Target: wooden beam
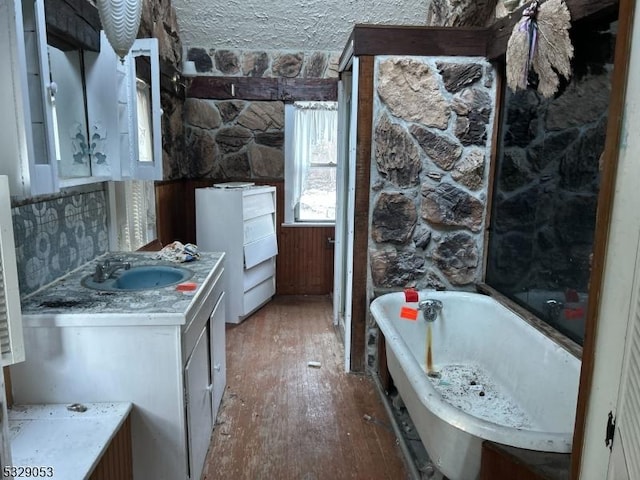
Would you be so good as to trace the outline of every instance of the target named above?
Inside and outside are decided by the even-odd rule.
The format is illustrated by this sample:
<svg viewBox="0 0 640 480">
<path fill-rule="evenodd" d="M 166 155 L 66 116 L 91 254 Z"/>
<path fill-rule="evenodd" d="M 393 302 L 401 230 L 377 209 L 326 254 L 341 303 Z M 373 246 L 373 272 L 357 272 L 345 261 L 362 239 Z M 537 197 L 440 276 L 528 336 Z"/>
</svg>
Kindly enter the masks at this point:
<svg viewBox="0 0 640 480">
<path fill-rule="evenodd" d="M 488 28 L 458 27 L 400 26 L 368 25 L 356 25 L 349 40 L 353 40 L 353 51 L 355 56 L 368 55 L 407 55 L 430 56 L 485 56 L 489 32 Z"/>
<path fill-rule="evenodd" d="M 81 49 L 100 52 L 100 36 L 101 24 L 97 8 L 86 0 L 46 0 L 44 4 L 47 29 L 48 43 L 62 50 Z"/>
<path fill-rule="evenodd" d="M 358 107 L 356 140 L 355 203 L 354 207 L 353 286 L 352 290 L 351 349 L 350 369 L 354 372 L 363 372 L 365 367 L 367 318 L 369 309 L 367 301 L 367 276 L 368 260 L 370 184 L 373 126 L 374 75 L 375 61 L 374 56 L 361 56 L 359 60 L 358 95 L 357 103 Z"/>
<path fill-rule="evenodd" d="M 272 101 L 279 100 L 289 102 L 306 100 L 311 101 L 337 101 L 337 79 L 269 78 L 243 77 L 215 77 L 199 76 L 192 80 L 187 92 L 187 97 L 214 99 L 235 99 Z"/>
<path fill-rule="evenodd" d="M 489 39 L 486 56 L 490 60 L 494 60 L 504 55 L 506 51 L 508 40 L 515 25 L 522 17 L 522 13 L 528 3 L 519 8 L 510 15 L 499 20 L 490 27 Z M 571 22 L 573 23 L 594 17 L 607 15 L 617 11 L 619 0 L 565 0 L 571 15 Z"/>
</svg>

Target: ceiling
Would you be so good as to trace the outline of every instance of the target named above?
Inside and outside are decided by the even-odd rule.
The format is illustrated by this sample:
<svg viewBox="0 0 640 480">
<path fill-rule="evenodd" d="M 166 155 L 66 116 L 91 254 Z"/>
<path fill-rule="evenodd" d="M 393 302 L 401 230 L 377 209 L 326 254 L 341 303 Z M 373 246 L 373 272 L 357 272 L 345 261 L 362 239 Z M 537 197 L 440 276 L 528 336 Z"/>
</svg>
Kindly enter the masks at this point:
<svg viewBox="0 0 640 480">
<path fill-rule="evenodd" d="M 187 47 L 242 49 L 314 51 L 312 50 L 341 51 L 345 45 L 353 26 L 357 23 L 405 25 L 425 25 L 429 0 L 276 0 L 272 1 L 258 0 L 226 0 L 222 2 L 207 0 L 171 0 L 176 10 L 182 43 Z"/>
</svg>

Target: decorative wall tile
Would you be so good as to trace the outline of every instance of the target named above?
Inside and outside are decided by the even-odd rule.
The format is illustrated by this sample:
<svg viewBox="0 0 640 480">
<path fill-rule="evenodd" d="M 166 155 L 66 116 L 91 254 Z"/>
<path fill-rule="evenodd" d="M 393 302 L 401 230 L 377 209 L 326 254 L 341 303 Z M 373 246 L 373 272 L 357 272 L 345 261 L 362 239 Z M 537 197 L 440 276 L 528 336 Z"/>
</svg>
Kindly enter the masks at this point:
<svg viewBox="0 0 640 480">
<path fill-rule="evenodd" d="M 12 209 L 19 283 L 22 296 L 29 294 L 102 254 L 108 250 L 107 211 L 106 195 L 104 190 L 98 190 L 58 196 L 19 205 Z"/>
</svg>

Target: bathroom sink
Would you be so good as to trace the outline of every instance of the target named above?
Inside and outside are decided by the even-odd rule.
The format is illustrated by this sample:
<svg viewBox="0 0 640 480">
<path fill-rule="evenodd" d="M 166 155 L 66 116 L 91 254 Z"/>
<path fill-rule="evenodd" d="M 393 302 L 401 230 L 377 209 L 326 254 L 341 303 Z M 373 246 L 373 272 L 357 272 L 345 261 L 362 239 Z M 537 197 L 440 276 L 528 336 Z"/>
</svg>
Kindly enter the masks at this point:
<svg viewBox="0 0 640 480">
<path fill-rule="evenodd" d="M 120 270 L 112 277 L 103 282 L 96 282 L 92 275 L 85 276 L 80 283 L 88 288 L 105 291 L 127 291 L 144 290 L 158 288 L 175 285 L 189 279 L 194 273 L 190 270 L 183 267 L 168 265 L 145 265 L 141 266 L 134 266 L 127 270 Z"/>
</svg>

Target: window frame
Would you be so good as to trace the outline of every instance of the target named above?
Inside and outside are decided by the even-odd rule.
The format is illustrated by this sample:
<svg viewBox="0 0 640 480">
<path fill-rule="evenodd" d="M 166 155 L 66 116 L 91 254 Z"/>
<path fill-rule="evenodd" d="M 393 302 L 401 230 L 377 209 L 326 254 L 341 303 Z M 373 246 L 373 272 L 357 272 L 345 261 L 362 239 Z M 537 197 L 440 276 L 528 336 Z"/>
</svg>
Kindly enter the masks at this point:
<svg viewBox="0 0 640 480">
<path fill-rule="evenodd" d="M 284 157 L 285 161 L 284 184 L 284 222 L 283 226 L 292 227 L 335 226 L 336 219 L 324 221 L 316 220 L 299 220 L 299 204 L 294 207 L 291 206 L 293 197 L 293 189 L 294 163 L 293 155 L 294 147 L 294 142 L 295 108 L 294 103 L 285 103 L 285 120 L 284 124 L 285 140 Z M 316 167 L 325 168 L 335 168 L 337 173 L 337 155 L 335 165 L 325 164 L 315 164 Z"/>
</svg>

